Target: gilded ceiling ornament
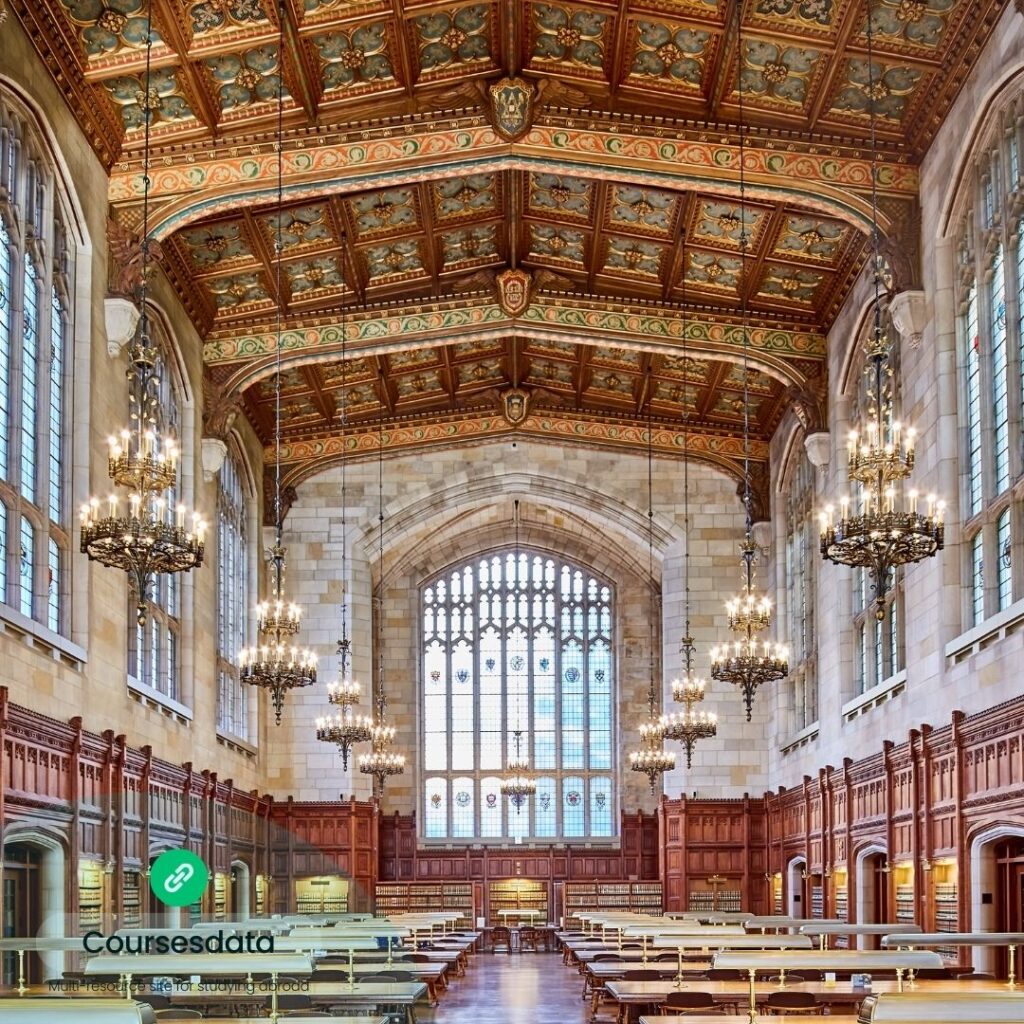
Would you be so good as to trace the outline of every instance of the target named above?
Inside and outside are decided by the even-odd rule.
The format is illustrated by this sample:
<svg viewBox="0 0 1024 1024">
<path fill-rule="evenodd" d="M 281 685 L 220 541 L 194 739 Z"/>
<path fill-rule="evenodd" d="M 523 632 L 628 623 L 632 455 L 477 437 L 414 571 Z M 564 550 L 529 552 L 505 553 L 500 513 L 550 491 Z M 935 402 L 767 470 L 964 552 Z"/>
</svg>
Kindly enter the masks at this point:
<svg viewBox="0 0 1024 1024">
<path fill-rule="evenodd" d="M 353 47 L 342 52 L 340 56 L 340 63 L 351 70 L 357 70 L 365 64 L 366 60 L 366 52 L 361 48 Z"/>
<path fill-rule="evenodd" d="M 516 318 L 524 313 L 529 303 L 533 282 L 531 275 L 526 271 L 519 269 L 508 269 L 497 275 L 495 280 L 499 305 L 508 317 Z"/>
<path fill-rule="evenodd" d="M 558 28 L 555 33 L 555 37 L 562 46 L 568 49 L 574 48 L 578 45 L 582 38 L 581 33 L 577 28 L 567 25 L 563 25 Z"/>
<path fill-rule="evenodd" d="M 260 72 L 250 67 L 242 67 L 236 75 L 236 83 L 246 89 L 253 90 L 259 83 L 263 77 Z"/>
<path fill-rule="evenodd" d="M 927 4 L 921 0 L 900 0 L 899 6 L 896 13 L 897 18 L 902 22 L 911 23 L 916 23 L 921 21 L 927 11 Z"/>
<path fill-rule="evenodd" d="M 509 424 L 514 427 L 519 425 L 526 419 L 529 412 L 531 395 L 526 390 L 518 388 L 512 388 L 503 392 L 501 396 L 502 408 L 502 414 Z"/>
<path fill-rule="evenodd" d="M 112 34 L 117 35 L 121 33 L 128 21 L 127 15 L 117 10 L 107 7 L 102 10 L 96 22 L 98 27 Z"/>
<path fill-rule="evenodd" d="M 645 194 L 638 200 L 631 204 L 631 207 L 637 215 L 638 218 L 642 220 L 648 216 L 654 211 L 654 207 L 648 200 Z"/>
<path fill-rule="evenodd" d="M 803 231 L 800 235 L 801 240 L 803 241 L 806 247 L 811 248 L 818 245 L 823 241 L 823 236 L 814 228 Z"/>
<path fill-rule="evenodd" d="M 465 184 L 453 197 L 464 207 L 468 207 L 476 197 L 479 194 L 477 190 Z"/>
<path fill-rule="evenodd" d="M 761 71 L 765 80 L 771 84 L 779 84 L 787 79 L 789 72 L 789 67 L 783 62 L 768 62 Z"/>
<path fill-rule="evenodd" d="M 559 205 L 563 204 L 569 200 L 571 193 L 567 187 L 560 185 L 556 185 L 549 190 L 551 196 Z"/>
<path fill-rule="evenodd" d="M 720 214 L 716 220 L 717 225 L 724 233 L 728 234 L 737 230 L 740 226 L 740 219 L 738 215 L 732 212 Z"/>
<path fill-rule="evenodd" d="M 525 135 L 532 125 L 534 110 L 535 89 L 532 85 L 522 78 L 512 77 L 499 80 L 488 87 L 488 92 L 492 125 L 497 133 L 508 141 L 517 141 Z"/>
<path fill-rule="evenodd" d="M 662 62 L 667 65 L 671 65 L 683 58 L 684 52 L 673 42 L 668 42 L 658 47 L 655 52 Z"/>
<path fill-rule="evenodd" d="M 707 265 L 704 269 L 704 271 L 708 278 L 713 280 L 716 279 L 722 275 L 724 271 L 720 263 L 716 261 Z"/>
<path fill-rule="evenodd" d="M 7 8 L 4 0 L 0 0 L 0 24 L 2 24 L 6 21 L 7 17 Z"/>
<path fill-rule="evenodd" d="M 450 49 L 455 50 L 464 43 L 467 38 L 467 34 L 463 31 L 453 26 L 440 37 L 440 42 Z"/>
</svg>

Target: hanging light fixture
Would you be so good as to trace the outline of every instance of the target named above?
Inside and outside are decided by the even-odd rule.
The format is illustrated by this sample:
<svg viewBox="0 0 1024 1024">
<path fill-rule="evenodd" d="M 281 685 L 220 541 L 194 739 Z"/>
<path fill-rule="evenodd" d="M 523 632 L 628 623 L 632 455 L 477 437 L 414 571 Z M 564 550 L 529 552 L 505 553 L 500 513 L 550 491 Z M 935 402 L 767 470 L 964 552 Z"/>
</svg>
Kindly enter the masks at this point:
<svg viewBox="0 0 1024 1024">
<path fill-rule="evenodd" d="M 140 319 L 138 331 L 130 346 L 128 372 L 129 426 L 109 439 L 108 474 L 115 487 L 129 491 L 124 501 L 113 491 L 104 502 L 94 497 L 80 509 L 80 549 L 92 561 L 126 572 L 137 597 L 137 621 L 140 626 L 146 623 L 146 603 L 156 576 L 187 572 L 203 564 L 206 523 L 197 512 L 191 514 L 174 499 L 180 453 L 174 436 L 164 432 L 165 411 L 160 402 L 161 381 L 157 369 L 158 351 L 150 335 L 147 299 L 150 251 L 149 222 L 151 110 L 145 109 L 144 124 L 143 173 L 143 215 L 141 249 Z M 152 0 L 146 14 L 145 91 L 150 92 L 152 73 Z"/>
<path fill-rule="evenodd" d="M 371 752 L 359 758 L 359 769 L 361 773 L 373 776 L 375 781 L 375 793 L 381 792 L 388 778 L 405 772 L 405 756 L 390 750 L 396 736 L 396 729 L 387 723 L 387 700 L 385 687 L 383 645 L 384 589 L 384 503 L 383 486 L 384 410 L 382 404 L 378 435 L 379 539 L 378 549 L 379 559 L 379 575 L 376 611 L 378 666 L 376 717 L 371 728 Z M 382 394 L 386 385 L 382 372 L 381 379 Z"/>
<path fill-rule="evenodd" d="M 683 344 L 682 359 L 684 373 L 683 386 L 683 425 L 684 541 L 685 545 L 684 564 L 685 632 L 681 645 L 681 652 L 684 657 L 684 674 L 672 682 L 672 698 L 675 703 L 684 705 L 684 710 L 663 716 L 660 724 L 665 739 L 679 741 L 686 751 L 686 767 L 691 769 L 693 752 L 698 740 L 714 737 L 717 733 L 717 717 L 714 713 L 695 709 L 694 705 L 705 700 L 706 681 L 695 674 L 693 667 L 695 645 L 691 634 L 689 569 L 690 564 L 689 511 L 689 410 L 688 347 L 685 319 L 685 274 L 684 270 L 683 318 L 682 331 Z M 686 268 L 686 243 L 684 226 L 682 265 Z"/>
<path fill-rule="evenodd" d="M 674 769 L 676 764 L 675 754 L 664 749 L 664 724 L 657 712 L 657 694 L 655 686 L 655 623 L 656 609 L 653 558 L 653 432 L 651 371 L 648 366 L 647 397 L 647 446 L 649 593 L 649 667 L 648 720 L 640 725 L 641 742 L 639 748 L 629 754 L 630 769 L 647 775 L 652 794 L 656 792 L 658 781 L 665 773 Z"/>
<path fill-rule="evenodd" d="M 350 674 L 351 643 L 347 625 L 347 460 L 343 460 L 341 468 L 342 533 L 341 538 L 342 560 L 342 599 L 341 604 L 342 634 L 338 644 L 339 666 L 337 680 L 327 685 L 328 701 L 339 709 L 332 714 L 320 717 L 316 720 L 316 735 L 319 740 L 337 745 L 341 756 L 343 771 L 348 769 L 350 752 L 354 745 L 372 739 L 372 720 L 367 716 L 358 714 L 355 710 L 361 699 L 361 686 Z M 346 238 L 343 233 L 341 249 L 342 272 L 341 347 L 341 402 L 340 415 L 342 437 L 347 433 L 347 374 L 345 268 Z"/>
<path fill-rule="evenodd" d="M 301 610 L 298 605 L 285 599 L 285 574 L 286 552 L 282 542 L 283 510 L 281 491 L 281 405 L 283 332 L 282 287 L 283 233 L 283 67 L 285 44 L 284 32 L 285 14 L 283 2 L 278 5 L 279 24 L 279 67 L 277 101 L 277 145 L 278 163 L 275 259 L 277 303 L 276 326 L 275 424 L 275 493 L 274 497 L 275 543 L 268 557 L 271 598 L 256 605 L 258 643 L 254 647 L 244 649 L 239 653 L 240 674 L 243 681 L 269 691 L 275 712 L 275 724 L 280 724 L 286 694 L 291 690 L 310 686 L 316 682 L 316 656 L 310 650 L 301 648 L 289 642 L 300 630 Z"/>
<path fill-rule="evenodd" d="M 788 649 L 782 645 L 757 638 L 771 628 L 771 599 L 758 593 L 755 583 L 754 562 L 757 550 L 752 535 L 753 526 L 750 463 L 749 366 L 749 319 L 746 270 L 749 240 L 746 217 L 744 78 L 742 44 L 742 4 L 736 4 L 736 26 L 739 110 L 740 263 L 739 286 L 741 301 L 743 340 L 744 477 L 745 536 L 741 549 L 742 587 L 740 594 L 726 603 L 729 629 L 740 637 L 737 641 L 716 646 L 711 652 L 711 674 L 713 678 L 739 687 L 744 699 L 747 721 L 751 721 L 754 696 L 760 687 L 788 676 Z"/>
<path fill-rule="evenodd" d="M 513 732 L 514 754 L 508 761 L 506 777 L 500 782 L 500 792 L 510 800 L 518 815 L 530 796 L 536 795 L 537 781 L 529 774 L 529 758 L 521 753 L 522 732 L 521 711 L 521 688 L 517 684 L 516 693 L 516 726 Z M 514 520 L 514 559 L 515 573 L 514 578 L 517 584 L 519 576 L 519 500 L 515 499 L 513 504 Z"/>
<path fill-rule="evenodd" d="M 872 12 L 868 2 L 867 41 L 872 158 L 872 226 L 874 305 L 874 327 L 866 349 L 865 377 L 868 406 L 865 426 L 851 430 L 848 440 L 848 478 L 855 497 L 841 497 L 838 518 L 831 504 L 820 515 L 820 552 L 827 562 L 866 569 L 872 581 L 876 620 L 884 621 L 886 598 L 897 568 L 932 557 L 944 547 L 945 503 L 930 495 L 922 500 L 917 491 L 909 490 L 902 502 L 897 487 L 912 474 L 915 460 L 915 432 L 894 419 L 893 371 L 890 362 L 891 341 L 882 327 L 881 306 L 882 261 L 877 213 L 877 156 L 876 99 Z"/>
</svg>

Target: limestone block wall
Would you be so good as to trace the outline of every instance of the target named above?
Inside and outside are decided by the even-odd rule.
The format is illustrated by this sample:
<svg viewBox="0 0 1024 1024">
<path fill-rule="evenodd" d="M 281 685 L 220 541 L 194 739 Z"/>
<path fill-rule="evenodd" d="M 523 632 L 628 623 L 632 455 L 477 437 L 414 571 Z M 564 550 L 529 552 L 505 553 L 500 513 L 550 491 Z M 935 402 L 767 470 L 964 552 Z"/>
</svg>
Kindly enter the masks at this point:
<svg viewBox="0 0 1024 1024">
<path fill-rule="evenodd" d="M 894 698 L 846 722 L 843 709 L 854 697 L 851 571 L 818 562 L 817 613 L 820 677 L 820 717 L 817 737 L 787 754 L 780 752 L 792 739 L 784 706 L 778 706 L 771 743 L 771 786 L 793 786 L 827 764 L 841 765 L 844 756 L 865 756 L 880 749 L 884 740 L 905 741 L 909 730 L 925 723 L 946 723 L 955 708 L 974 714 L 1020 693 L 1019 668 L 1024 651 L 1024 632 L 1012 630 L 960 655 L 947 657 L 946 648 L 968 631 L 966 559 L 961 540 L 963 482 L 960 459 L 964 426 L 960 406 L 954 291 L 956 224 L 946 222 L 979 124 L 1006 85 L 1019 90 L 1024 64 L 1024 18 L 1014 5 L 1009 5 L 927 155 L 921 173 L 923 287 L 928 321 L 918 346 L 904 338 L 900 348 L 903 420 L 917 427 L 920 440 L 913 480 L 920 491 L 938 493 L 948 502 L 946 549 L 937 557 L 905 571 L 905 688 Z M 870 298 L 867 278 L 861 280 L 829 335 L 831 463 L 817 478 L 821 506 L 847 492 L 844 449 L 850 402 L 858 381 L 847 372 Z M 794 423 L 783 423 L 773 445 L 773 480 Z M 781 497 L 776 495 L 775 516 L 783 515 Z"/>
<path fill-rule="evenodd" d="M 64 189 L 72 195 L 70 225 L 76 239 L 73 361 L 70 434 L 72 539 L 69 574 L 72 598 L 70 647 L 58 648 L 7 623 L 0 608 L 0 662 L 11 702 L 60 720 L 83 715 L 85 730 L 125 733 L 129 746 L 151 745 L 156 755 L 174 763 L 193 762 L 197 770 L 217 770 L 221 779 L 233 778 L 237 788 L 248 789 L 260 785 L 259 759 L 222 746 L 216 738 L 215 628 L 216 544 L 211 538 L 206 564 L 183 587 L 182 689 L 193 716 L 188 722 L 131 699 L 126 686 L 128 610 L 127 583 L 124 573 L 91 564 L 78 551 L 77 508 L 93 494 L 105 495 L 111 490 L 106 471 L 107 437 L 126 421 L 125 356 L 113 359 L 108 355 L 104 311 L 108 277 L 106 175 L 16 17 L 10 16 L 0 33 L 0 87 L 28 107 L 55 154 Z M 201 343 L 167 283 L 159 275 L 150 293 L 177 345 L 186 395 L 182 410 L 183 497 L 213 523 L 216 509 L 216 480 L 204 481 L 200 458 L 202 427 Z M 239 424 L 240 439 L 251 455 L 257 481 L 261 477 L 259 449 L 247 425 Z"/>
<path fill-rule="evenodd" d="M 384 658 L 390 716 L 410 763 L 405 776 L 388 784 L 383 807 L 407 813 L 416 808 L 418 790 L 419 668 L 419 602 L 422 583 L 462 558 L 513 544 L 512 501 L 521 499 L 521 544 L 567 555 L 615 582 L 620 769 L 646 711 L 649 640 L 646 461 L 642 453 L 608 453 L 527 443 L 507 443 L 385 459 Z M 302 485 L 286 522 L 290 572 L 298 598 L 305 606 L 304 642 L 328 648 L 339 635 L 341 590 L 341 471 L 333 468 Z M 721 635 L 723 599 L 738 587 L 738 549 L 743 519 L 735 482 L 699 465 L 691 473 L 691 587 L 694 629 L 705 673 L 708 647 Z M 267 783 L 273 792 L 311 801 L 366 793 L 365 778 L 342 774 L 336 753 L 314 740 L 315 718 L 326 709 L 325 687 L 335 664 L 328 658 L 316 689 L 291 695 L 283 726 L 269 729 Z M 740 720 L 736 695 L 713 688 L 711 699 L 723 719 L 719 738 L 699 754 L 691 771 L 678 770 L 666 781 L 669 794 L 697 790 L 705 796 L 735 796 L 764 789 L 767 719 L 760 705 L 752 725 Z M 664 611 L 655 606 L 658 691 L 679 671 L 677 650 L 682 631 L 682 475 L 679 463 L 658 460 L 655 467 L 654 572 Z M 377 549 L 377 465 L 366 461 L 348 469 L 349 549 L 347 599 L 354 631 L 355 668 L 365 687 L 375 669 L 371 606 L 380 567 Z M 622 770 L 621 807 L 630 810 L 655 806 L 645 777 Z"/>
</svg>

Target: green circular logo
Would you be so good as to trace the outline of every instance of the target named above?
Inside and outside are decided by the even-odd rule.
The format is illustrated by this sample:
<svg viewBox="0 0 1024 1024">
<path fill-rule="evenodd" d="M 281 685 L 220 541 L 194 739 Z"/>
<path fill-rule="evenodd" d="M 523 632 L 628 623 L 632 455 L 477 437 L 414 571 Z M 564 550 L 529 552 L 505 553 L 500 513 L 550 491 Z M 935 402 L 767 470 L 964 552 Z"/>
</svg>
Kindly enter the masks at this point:
<svg viewBox="0 0 1024 1024">
<path fill-rule="evenodd" d="M 192 904 L 201 898 L 209 879 L 209 871 L 200 857 L 186 849 L 165 851 L 151 864 L 150 883 L 151 889 L 156 898 L 168 906 L 181 907 Z"/>
</svg>

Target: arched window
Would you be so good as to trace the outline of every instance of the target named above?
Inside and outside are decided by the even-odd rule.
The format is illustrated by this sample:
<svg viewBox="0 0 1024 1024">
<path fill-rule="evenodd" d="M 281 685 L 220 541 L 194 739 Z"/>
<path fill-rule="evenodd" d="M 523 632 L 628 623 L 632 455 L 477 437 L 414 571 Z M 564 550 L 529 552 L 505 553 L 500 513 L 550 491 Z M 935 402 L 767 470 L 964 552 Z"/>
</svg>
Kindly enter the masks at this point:
<svg viewBox="0 0 1024 1024">
<path fill-rule="evenodd" d="M 238 654 L 247 643 L 247 623 L 249 596 L 248 496 L 240 461 L 229 451 L 220 470 L 217 501 L 217 562 L 218 584 L 217 623 L 217 665 L 218 687 L 217 724 L 218 731 L 243 740 L 250 740 L 249 715 L 249 687 L 241 683 L 238 666 Z"/>
<path fill-rule="evenodd" d="M 613 588 L 582 567 L 542 553 L 526 550 L 482 556 L 440 575 L 422 590 L 422 771 L 424 780 L 421 835 L 428 839 L 558 838 L 613 837 L 619 830 L 615 794 Z M 518 814 L 500 794 L 500 780 L 514 748 L 514 730 L 522 729 L 522 749 L 538 782 L 537 793 Z"/>
<path fill-rule="evenodd" d="M 128 600 L 129 622 L 137 623 L 128 638 L 128 662 L 131 685 L 150 689 L 175 701 L 180 700 L 181 624 L 181 573 L 156 574 L 145 602 L 146 622 L 139 626 L 136 617 L 137 596 L 129 589 Z M 178 438 L 180 448 L 181 425 L 179 388 L 172 367 L 173 350 L 156 314 L 152 311 L 147 319 L 158 351 L 155 368 L 160 383 L 159 406 L 163 411 L 164 421 L 158 425 L 160 432 Z M 189 453 L 183 452 L 178 464 L 178 483 L 166 492 L 166 501 L 173 506 L 180 501 L 182 464 Z"/>
<path fill-rule="evenodd" d="M 1024 195 L 1020 155 L 1024 140 L 1024 97 L 1019 96 L 1004 109 L 976 153 L 969 201 L 960 222 L 959 267 L 959 318 L 960 416 L 963 442 L 961 464 L 965 571 L 965 628 L 977 626 L 1024 595 L 1016 555 L 1020 549 L 1019 510 L 1013 501 L 1013 487 L 1024 471 L 1024 434 L 1021 429 L 1024 400 Z"/>
<path fill-rule="evenodd" d="M 62 635 L 70 632 L 65 575 L 70 537 L 67 509 L 67 382 L 72 264 L 55 180 L 42 148 L 24 118 L 0 94 L 0 532 L 0 552 L 4 563 L 0 578 L 0 604 Z"/>
<path fill-rule="evenodd" d="M 888 681 L 903 670 L 904 631 L 902 610 L 903 588 L 903 571 L 895 569 L 887 582 L 884 615 L 880 621 L 875 614 L 873 584 L 870 575 L 866 569 L 854 569 L 852 573 L 854 628 L 854 692 L 862 694 Z M 861 362 L 857 370 L 857 388 L 851 411 L 851 423 L 863 423 L 872 402 L 870 392 L 873 386 L 864 377 L 864 355 L 862 346 Z M 886 314 L 883 328 L 893 340 L 889 360 L 897 387 L 893 397 L 894 419 L 899 419 L 900 395 L 898 391 L 900 355 L 896 332 Z"/>
<path fill-rule="evenodd" d="M 793 719 L 791 727 L 794 734 L 818 721 L 818 686 L 814 615 L 818 557 L 817 544 L 818 532 L 815 511 L 815 470 L 806 454 L 800 453 L 790 479 L 786 502 L 787 515 L 786 571 L 787 589 L 788 633 L 790 640 L 790 669 L 787 684 L 790 688 Z"/>
</svg>

